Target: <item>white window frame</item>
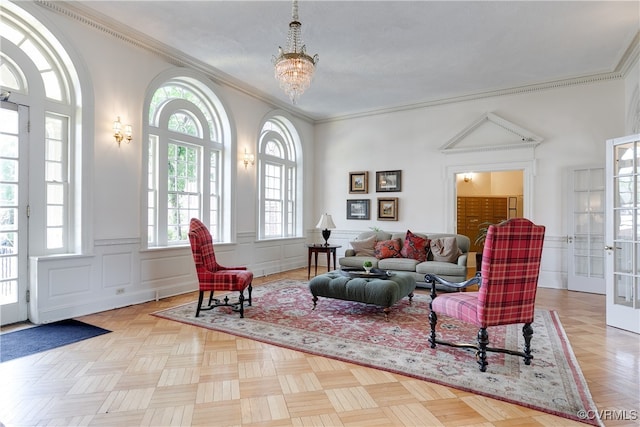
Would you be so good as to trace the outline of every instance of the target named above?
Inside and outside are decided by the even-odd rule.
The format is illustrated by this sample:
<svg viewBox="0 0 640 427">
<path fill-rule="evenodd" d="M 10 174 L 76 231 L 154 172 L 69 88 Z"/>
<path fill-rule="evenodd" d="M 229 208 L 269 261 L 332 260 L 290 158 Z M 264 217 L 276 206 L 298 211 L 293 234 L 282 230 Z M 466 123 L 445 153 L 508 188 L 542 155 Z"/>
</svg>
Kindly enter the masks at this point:
<svg viewBox="0 0 640 427">
<path fill-rule="evenodd" d="M 206 79 L 201 76 L 194 76 L 191 71 L 183 72 L 171 71 L 156 78 L 150 86 L 145 104 L 145 115 L 146 119 L 143 156 L 144 176 L 148 178 L 144 183 L 143 211 L 148 213 L 143 218 L 144 241 L 147 248 L 157 248 L 188 245 L 188 225 L 190 218 L 180 218 L 182 240 L 172 240 L 169 234 L 169 227 L 168 150 L 168 143 L 197 147 L 198 159 L 198 191 L 199 205 L 197 212 L 185 210 L 190 217 L 197 217 L 209 227 L 215 242 L 230 242 L 232 222 L 230 209 L 231 185 L 230 167 L 231 161 L 231 127 L 224 107 L 212 88 L 205 83 Z M 170 129 L 169 121 L 174 113 L 183 113 L 196 123 L 194 134 L 188 134 Z M 155 93 L 169 87 L 183 88 L 189 95 L 185 97 L 170 95 L 156 106 L 151 105 Z M 210 163 L 217 160 L 215 166 Z M 212 177 L 212 172 L 218 175 Z"/>
<path fill-rule="evenodd" d="M 258 142 L 259 203 L 258 226 L 258 240 L 264 240 L 286 238 L 301 237 L 302 233 L 300 216 L 302 203 L 300 178 L 301 174 L 300 159 L 301 148 L 298 133 L 293 124 L 290 120 L 280 115 L 274 115 L 265 120 L 261 129 Z M 269 220 L 273 220 L 273 216 L 268 213 L 267 204 L 274 201 L 279 203 L 282 210 L 276 219 L 279 232 L 269 232 Z M 273 180 L 267 176 L 267 172 L 271 167 L 281 170 L 278 185 L 278 197 L 274 199 L 270 198 L 269 185 L 273 185 Z M 280 155 L 273 155 L 267 152 L 268 144 L 275 144 L 280 150 Z"/>
</svg>

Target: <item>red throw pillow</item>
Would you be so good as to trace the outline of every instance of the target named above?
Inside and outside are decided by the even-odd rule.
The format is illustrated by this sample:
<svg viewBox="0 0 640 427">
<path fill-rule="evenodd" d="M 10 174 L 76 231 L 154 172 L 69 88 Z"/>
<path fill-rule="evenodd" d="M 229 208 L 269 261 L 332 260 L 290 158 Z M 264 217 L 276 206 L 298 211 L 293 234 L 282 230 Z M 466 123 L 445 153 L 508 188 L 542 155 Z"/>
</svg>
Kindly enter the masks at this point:
<svg viewBox="0 0 640 427">
<path fill-rule="evenodd" d="M 390 240 L 381 241 L 377 242 L 375 248 L 375 254 L 376 258 L 380 259 L 389 258 L 401 257 L 400 252 L 401 248 L 400 239 L 394 239 Z"/>
<path fill-rule="evenodd" d="M 402 257 L 407 258 L 414 259 L 420 262 L 426 261 L 430 247 L 430 240 L 419 236 L 414 234 L 409 230 L 408 230 L 405 237 L 404 243 L 402 249 L 400 253 Z"/>
</svg>

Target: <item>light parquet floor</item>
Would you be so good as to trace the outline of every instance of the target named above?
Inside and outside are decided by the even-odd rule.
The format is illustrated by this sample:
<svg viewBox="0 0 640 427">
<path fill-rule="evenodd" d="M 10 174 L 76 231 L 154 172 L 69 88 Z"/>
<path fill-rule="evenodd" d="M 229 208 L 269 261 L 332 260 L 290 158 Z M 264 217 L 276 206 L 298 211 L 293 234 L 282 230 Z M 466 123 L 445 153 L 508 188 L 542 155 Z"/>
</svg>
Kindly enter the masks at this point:
<svg viewBox="0 0 640 427">
<path fill-rule="evenodd" d="M 154 317 L 150 313 L 197 299 L 195 293 L 85 316 L 80 320 L 114 331 L 105 335 L 42 353 L 0 364 L 0 421 L 8 426 L 390 426 L 558 426 L 585 425 L 537 411 L 399 375 L 293 351 L 217 332 Z M 605 411 L 606 426 L 638 426 L 635 416 L 640 409 L 640 336 L 604 326 L 604 296 L 540 288 L 536 305 L 558 312 L 598 408 Z M 255 285 L 282 278 L 306 280 L 306 268 L 254 280 Z"/>
</svg>

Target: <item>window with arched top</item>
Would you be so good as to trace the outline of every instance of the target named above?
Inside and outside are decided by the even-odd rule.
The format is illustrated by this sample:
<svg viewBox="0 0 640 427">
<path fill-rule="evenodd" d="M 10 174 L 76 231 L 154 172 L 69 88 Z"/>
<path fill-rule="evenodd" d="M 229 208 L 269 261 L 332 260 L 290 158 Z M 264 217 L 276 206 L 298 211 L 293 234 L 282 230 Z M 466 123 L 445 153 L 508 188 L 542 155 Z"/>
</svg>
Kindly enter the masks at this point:
<svg viewBox="0 0 640 427">
<path fill-rule="evenodd" d="M 152 90 L 148 108 L 147 181 L 147 246 L 158 247 L 188 244 L 188 230 L 190 219 L 196 217 L 208 225 L 215 242 L 229 241 L 229 207 L 224 196 L 225 182 L 230 179 L 224 176 L 225 164 L 229 165 L 228 146 L 230 138 L 229 123 L 223 107 L 213 91 L 200 79 L 190 76 L 177 76 L 165 80 Z"/>
<path fill-rule="evenodd" d="M 298 220 L 301 200 L 298 179 L 299 170 L 298 159 L 300 148 L 298 132 L 289 120 L 281 116 L 275 116 L 265 121 L 259 136 L 258 147 L 259 187 L 259 238 L 264 239 L 295 237 L 301 234 Z"/>
<path fill-rule="evenodd" d="M 0 238 L 4 244 L 12 244 L 17 232 L 17 215 L 9 215 L 20 200 L 26 200 L 29 193 L 30 235 L 45 237 L 29 240 L 30 255 L 43 255 L 81 252 L 88 242 L 83 241 L 81 211 L 84 168 L 80 153 L 88 151 L 79 149 L 81 145 L 83 99 L 81 80 L 67 49 L 58 38 L 29 12 L 29 3 L 3 2 L 0 12 L 0 90 L 3 94 L 3 124 L 8 124 L 13 111 L 17 112 L 16 123 L 23 121 L 29 125 L 3 134 L 3 141 L 0 156 L 0 194 L 4 194 L 1 212 L 2 231 Z M 28 141 L 28 151 L 19 146 L 19 141 Z M 29 172 L 19 176 L 21 171 Z"/>
</svg>

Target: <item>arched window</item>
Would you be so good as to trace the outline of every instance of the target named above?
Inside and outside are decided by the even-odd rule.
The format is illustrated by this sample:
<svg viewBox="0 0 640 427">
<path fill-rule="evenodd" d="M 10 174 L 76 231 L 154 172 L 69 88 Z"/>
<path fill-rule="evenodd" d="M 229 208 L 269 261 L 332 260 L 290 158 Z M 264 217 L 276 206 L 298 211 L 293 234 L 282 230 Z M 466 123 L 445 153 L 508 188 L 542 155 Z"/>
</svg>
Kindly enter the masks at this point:
<svg viewBox="0 0 640 427">
<path fill-rule="evenodd" d="M 79 150 L 83 126 L 82 115 L 83 98 L 80 81 L 76 68 L 68 52 L 55 35 L 27 11 L 29 4 L 24 4 L 25 9 L 11 2 L 3 2 L 0 12 L 0 33 L 2 49 L 0 53 L 0 88 L 2 92 L 10 92 L 4 111 L 13 108 L 29 122 L 28 131 L 18 130 L 14 136 L 4 139 L 1 154 L 3 167 L 0 192 L 5 196 L 10 192 L 16 196 L 15 200 L 3 201 L 3 208 L 11 208 L 13 202 L 29 193 L 31 236 L 40 236 L 29 241 L 29 254 L 40 255 L 67 253 L 79 253 L 89 242 L 82 241 L 83 219 L 78 213 L 83 211 L 81 205 L 83 162 L 78 153 L 90 157 L 87 150 Z M 21 176 L 19 186 L 13 191 L 12 177 L 5 175 L 8 167 L 13 170 L 14 163 L 16 175 L 20 169 L 29 173 Z M 24 139 L 30 140 L 28 154 L 23 156 L 8 146 Z M 11 241 L 14 233 L 1 233 L 3 242 Z M 2 231 L 13 228 L 3 221 Z M 34 143 L 42 140 L 44 144 Z"/>
<path fill-rule="evenodd" d="M 147 243 L 149 247 L 157 247 L 188 244 L 188 230 L 190 219 L 196 217 L 208 225 L 214 240 L 218 242 L 230 240 L 229 167 L 230 125 L 223 106 L 212 90 L 197 77 L 180 75 L 173 77 L 159 79 L 161 83 L 152 85 L 148 104 L 147 191 Z"/>
<path fill-rule="evenodd" d="M 275 116 L 265 121 L 261 130 L 258 143 L 259 179 L 259 238 L 268 239 L 301 236 L 301 224 L 299 219 L 301 198 L 299 179 L 299 166 L 300 144 L 298 134 L 291 121 L 281 116 Z"/>
</svg>

